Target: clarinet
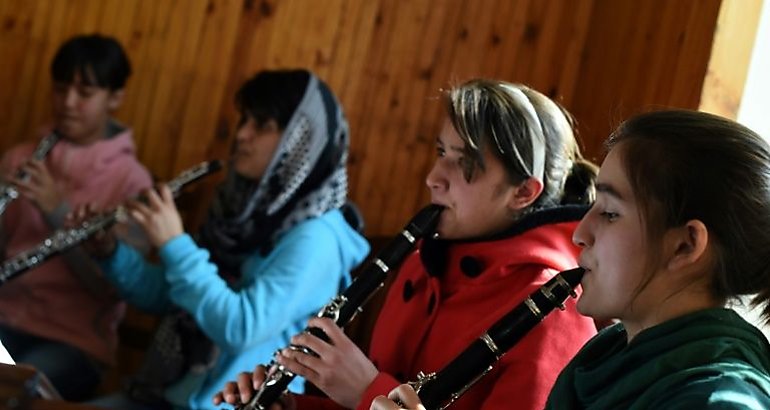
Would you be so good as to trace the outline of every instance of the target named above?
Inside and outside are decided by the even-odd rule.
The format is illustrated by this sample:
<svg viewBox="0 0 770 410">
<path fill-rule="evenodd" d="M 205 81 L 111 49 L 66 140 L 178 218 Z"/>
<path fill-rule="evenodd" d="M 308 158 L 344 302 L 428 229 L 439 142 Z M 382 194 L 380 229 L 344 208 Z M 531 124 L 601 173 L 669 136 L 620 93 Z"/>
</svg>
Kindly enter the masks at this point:
<svg viewBox="0 0 770 410">
<path fill-rule="evenodd" d="M 38 144 L 31 157 L 36 160 L 42 160 L 46 157 L 53 147 L 59 140 L 59 137 L 54 131 L 43 138 Z M 15 186 L 11 184 L 3 184 L 0 188 L 0 216 L 2 215 L 10 203 L 19 196 L 19 192 Z M 16 178 L 26 181 L 29 177 L 22 169 L 19 169 L 16 174 Z"/>
<path fill-rule="evenodd" d="M 80 226 L 67 229 L 60 229 L 33 248 L 18 255 L 2 263 L 0 271 L 0 285 L 22 273 L 42 263 L 51 257 L 63 252 L 81 243 L 98 232 L 108 229 L 117 222 L 126 219 L 125 207 L 120 206 L 115 211 L 97 216 L 82 222 Z M 178 177 L 168 182 L 169 187 L 175 198 L 185 186 L 221 169 L 222 165 L 220 161 L 215 161 L 204 162 L 181 173 Z"/>
<path fill-rule="evenodd" d="M 438 372 L 428 374 L 418 373 L 417 381 L 408 383 L 415 389 L 426 410 L 446 409 L 493 368 L 494 364 L 498 360 L 556 307 L 564 310 L 564 302 L 569 296 L 578 297 L 574 289 L 580 282 L 584 273 L 584 268 L 576 268 L 559 273 L 495 323 L 480 337 Z"/>
<path fill-rule="evenodd" d="M 361 307 L 384 283 L 388 272 L 393 269 L 397 269 L 406 258 L 413 250 L 418 240 L 426 235 L 432 234 L 434 230 L 443 207 L 435 205 L 428 205 L 412 218 L 400 235 L 387 244 L 344 292 L 333 299 L 318 313 L 317 317 L 331 318 L 339 327 L 343 327 L 349 323 L 357 313 L 362 311 Z M 264 410 L 279 399 L 296 375 L 274 361 L 267 367 L 273 369 L 261 387 L 247 404 L 234 407 L 239 410 Z M 308 328 L 304 331 L 329 342 L 328 337 L 319 328 Z M 301 351 L 307 354 L 317 355 L 306 347 L 291 345 L 290 349 Z"/>
</svg>

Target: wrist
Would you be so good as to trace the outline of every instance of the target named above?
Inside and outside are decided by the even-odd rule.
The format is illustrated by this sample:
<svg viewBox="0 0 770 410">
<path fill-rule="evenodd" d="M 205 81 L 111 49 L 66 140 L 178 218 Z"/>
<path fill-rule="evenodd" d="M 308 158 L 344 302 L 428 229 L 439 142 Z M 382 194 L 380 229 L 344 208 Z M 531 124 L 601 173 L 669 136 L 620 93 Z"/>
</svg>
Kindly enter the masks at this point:
<svg viewBox="0 0 770 410">
<path fill-rule="evenodd" d="M 184 234 L 184 232 L 176 235 L 170 235 L 163 238 L 165 239 L 157 242 L 150 238 L 150 243 L 162 254 L 170 251 L 173 255 L 178 251 L 177 248 L 181 246 L 182 248 L 187 246 L 186 242 L 180 239 Z"/>
<path fill-rule="evenodd" d="M 154 246 L 159 249 L 166 246 L 167 245 L 172 241 L 179 237 L 184 233 L 180 231 L 177 232 L 171 233 L 163 236 L 153 243 Z"/>
</svg>

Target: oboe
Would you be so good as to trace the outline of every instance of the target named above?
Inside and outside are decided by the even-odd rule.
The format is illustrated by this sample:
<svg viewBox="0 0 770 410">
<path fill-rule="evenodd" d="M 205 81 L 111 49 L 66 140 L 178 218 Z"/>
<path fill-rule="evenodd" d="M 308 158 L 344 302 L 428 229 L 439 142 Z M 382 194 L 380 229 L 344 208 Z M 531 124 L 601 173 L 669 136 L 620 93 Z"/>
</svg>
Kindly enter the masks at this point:
<svg viewBox="0 0 770 410">
<path fill-rule="evenodd" d="M 365 268 L 345 291 L 336 297 L 319 312 L 316 316 L 330 318 L 339 326 L 343 327 L 350 322 L 357 312 L 362 311 L 362 305 L 384 284 L 388 271 L 398 268 L 415 247 L 417 241 L 425 235 L 433 233 L 440 214 L 443 208 L 435 204 L 424 208 L 415 216 L 409 222 L 400 235 L 387 244 Z M 241 410 L 265 410 L 272 404 L 286 391 L 289 384 L 296 375 L 274 361 L 267 367 L 272 369 L 266 380 L 253 398 L 246 404 L 235 408 Z M 304 330 L 328 342 L 328 338 L 319 328 L 308 328 Z M 311 350 L 301 346 L 289 346 L 292 349 L 315 355 Z"/>
<path fill-rule="evenodd" d="M 45 158 L 59 139 L 59 137 L 54 131 L 46 136 L 41 140 L 32 154 L 31 157 L 36 160 L 41 160 Z M 20 195 L 16 187 L 10 183 L 1 185 L 0 190 L 0 215 L 2 215 L 10 203 Z M 19 169 L 16 174 L 16 178 L 23 180 L 26 180 L 30 177 L 21 169 Z"/>
<path fill-rule="evenodd" d="M 564 302 L 569 296 L 578 297 L 574 289 L 581 281 L 585 269 L 576 268 L 559 273 L 495 323 L 480 337 L 441 370 L 431 374 L 418 373 L 417 381 L 410 383 L 417 393 L 427 410 L 446 409 L 471 387 L 490 371 L 498 360 L 556 307 L 564 310 Z"/>
<path fill-rule="evenodd" d="M 81 243 L 99 231 L 107 229 L 117 222 L 125 218 L 125 208 L 121 206 L 112 212 L 96 216 L 83 222 L 80 226 L 67 229 L 59 229 L 52 235 L 31 249 L 20 254 L 4 262 L 0 271 L 0 285 L 20 274 L 42 263 L 51 257 L 63 252 Z M 221 161 L 216 160 L 202 163 L 181 173 L 182 174 L 167 183 L 174 196 L 178 195 L 185 186 L 221 169 Z"/>
</svg>

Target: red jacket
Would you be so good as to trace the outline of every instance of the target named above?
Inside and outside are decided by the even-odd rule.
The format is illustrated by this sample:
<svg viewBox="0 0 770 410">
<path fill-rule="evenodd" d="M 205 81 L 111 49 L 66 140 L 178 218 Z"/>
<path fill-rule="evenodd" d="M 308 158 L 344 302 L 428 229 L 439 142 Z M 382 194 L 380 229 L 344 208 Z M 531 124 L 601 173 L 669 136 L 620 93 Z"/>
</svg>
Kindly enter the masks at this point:
<svg viewBox="0 0 770 410">
<path fill-rule="evenodd" d="M 373 332 L 369 357 L 381 372 L 365 391 L 357 409 L 368 409 L 374 396 L 384 395 L 401 383 L 415 380 L 418 372 L 434 372 L 441 369 L 506 313 L 519 304 L 557 272 L 577 266 L 576 258 L 578 251 L 571 241 L 576 216 L 548 210 L 547 220 L 517 234 L 497 240 L 451 244 L 448 249 L 446 272 L 435 276 L 429 275 L 421 262 L 419 252 L 412 255 L 403 265 L 389 292 Z M 576 313 L 574 299 L 568 299 L 566 311 L 555 310 L 530 332 L 495 365 L 494 369 L 478 382 L 452 405 L 451 409 L 542 409 L 553 383 L 561 370 L 585 342 L 596 333 L 593 321 Z M 329 400 L 298 396 L 298 409 L 342 408 Z"/>
</svg>

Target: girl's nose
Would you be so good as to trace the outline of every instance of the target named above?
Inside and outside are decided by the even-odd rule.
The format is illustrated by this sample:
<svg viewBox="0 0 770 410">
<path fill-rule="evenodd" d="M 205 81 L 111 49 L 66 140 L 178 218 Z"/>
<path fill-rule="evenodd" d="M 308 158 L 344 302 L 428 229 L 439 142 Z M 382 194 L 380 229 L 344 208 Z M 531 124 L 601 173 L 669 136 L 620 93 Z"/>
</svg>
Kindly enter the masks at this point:
<svg viewBox="0 0 770 410">
<path fill-rule="evenodd" d="M 579 247 L 584 248 L 592 245 L 592 237 L 589 231 L 589 227 L 588 218 L 590 214 L 590 210 L 583 218 L 579 223 L 574 232 L 572 238 L 573 243 Z"/>
<path fill-rule="evenodd" d="M 77 102 L 77 91 L 73 88 L 75 87 L 68 87 L 68 88 L 65 93 L 64 98 L 64 103 L 65 107 L 70 108 L 74 108 Z"/>
<path fill-rule="evenodd" d="M 441 189 L 446 187 L 446 179 L 440 169 L 439 160 L 437 160 L 434 164 L 426 178 L 426 184 L 431 191 Z"/>
<path fill-rule="evenodd" d="M 249 127 L 245 126 L 247 125 L 245 124 L 239 126 L 236 130 L 235 138 L 237 142 L 243 142 L 249 138 Z"/>
</svg>

